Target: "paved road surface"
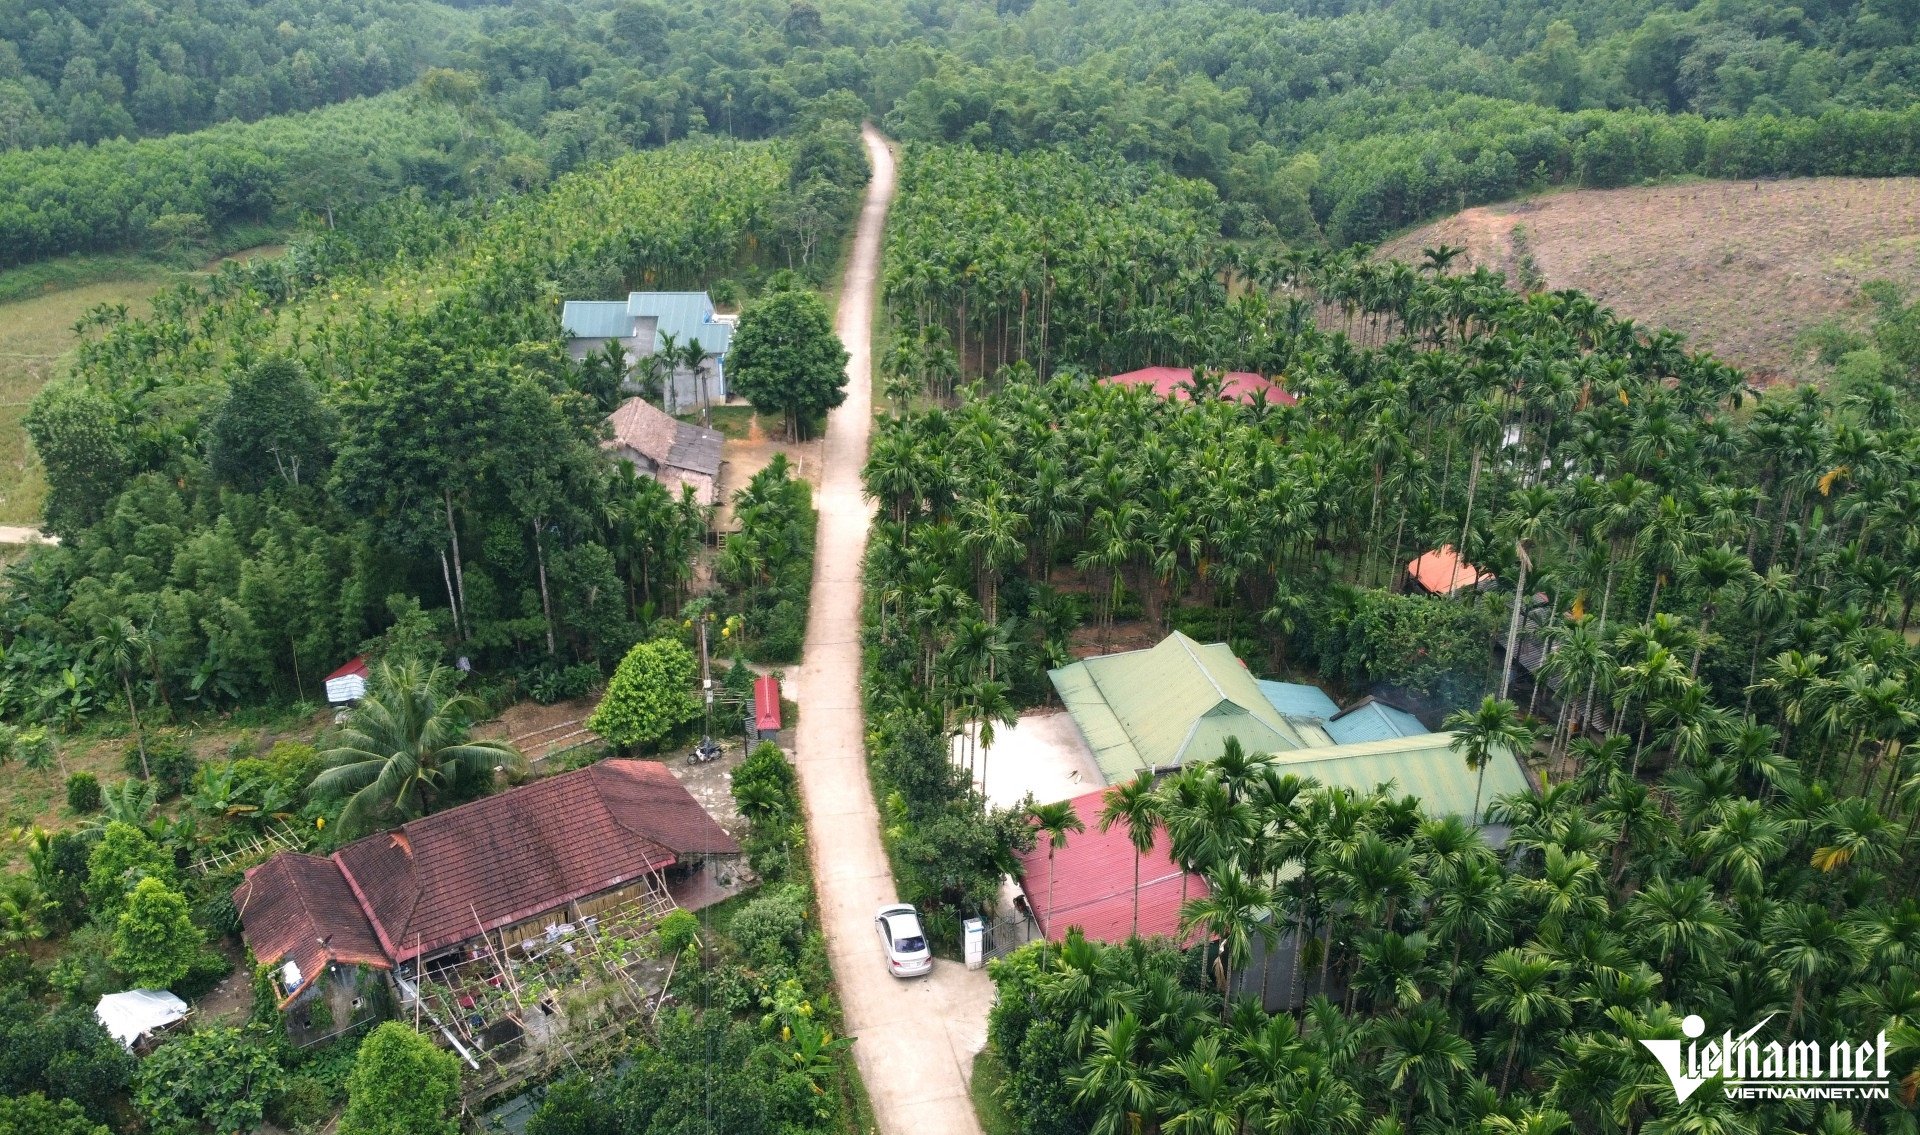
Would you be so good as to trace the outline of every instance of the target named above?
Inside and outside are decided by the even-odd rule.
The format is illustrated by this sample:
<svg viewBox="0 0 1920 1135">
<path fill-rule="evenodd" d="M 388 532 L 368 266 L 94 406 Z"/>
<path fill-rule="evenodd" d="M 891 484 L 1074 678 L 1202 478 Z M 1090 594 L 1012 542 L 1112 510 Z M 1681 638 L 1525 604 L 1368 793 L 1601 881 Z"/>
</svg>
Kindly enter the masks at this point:
<svg viewBox="0 0 1920 1135">
<path fill-rule="evenodd" d="M 26 545 L 38 543 L 59 544 L 58 537 L 47 535 L 34 528 L 13 526 L 0 526 L 0 545 Z"/>
<path fill-rule="evenodd" d="M 819 527 L 807 636 L 798 687 L 797 763 L 828 947 L 859 1066 L 883 1135 L 980 1135 L 966 1089 L 973 1055 L 985 1045 L 986 1014 L 994 991 L 985 975 L 942 960 L 930 977 L 901 981 L 885 972 L 872 922 L 875 910 L 897 897 L 879 835 L 879 821 L 866 772 L 859 688 L 860 567 L 872 514 L 860 482 L 871 422 L 871 339 L 880 237 L 894 185 L 893 159 L 882 138 L 869 127 L 863 135 L 874 169 L 841 295 L 836 327 L 850 355 L 847 401 L 828 416 L 823 484 L 818 495 Z"/>
</svg>

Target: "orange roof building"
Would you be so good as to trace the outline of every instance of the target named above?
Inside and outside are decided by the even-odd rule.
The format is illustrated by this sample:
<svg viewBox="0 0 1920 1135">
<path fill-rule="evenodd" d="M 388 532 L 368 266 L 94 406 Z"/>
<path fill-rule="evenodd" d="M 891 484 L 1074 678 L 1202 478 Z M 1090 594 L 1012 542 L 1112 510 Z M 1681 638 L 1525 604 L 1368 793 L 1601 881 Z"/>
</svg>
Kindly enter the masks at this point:
<svg viewBox="0 0 1920 1135">
<path fill-rule="evenodd" d="M 1491 582 L 1495 577 L 1492 573 L 1484 572 L 1463 560 L 1451 544 L 1425 553 L 1407 564 L 1407 570 L 1410 583 L 1416 591 L 1435 596 L 1447 596 Z"/>
</svg>

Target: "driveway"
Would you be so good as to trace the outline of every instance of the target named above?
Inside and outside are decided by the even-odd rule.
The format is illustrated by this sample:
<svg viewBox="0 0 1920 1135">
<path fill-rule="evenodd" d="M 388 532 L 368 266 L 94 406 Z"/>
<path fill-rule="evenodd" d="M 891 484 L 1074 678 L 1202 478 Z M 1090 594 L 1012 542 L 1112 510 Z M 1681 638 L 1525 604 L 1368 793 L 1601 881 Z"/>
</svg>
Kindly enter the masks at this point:
<svg viewBox="0 0 1920 1135">
<path fill-rule="evenodd" d="M 879 819 L 867 776 L 859 689 L 861 565 L 873 511 L 860 480 L 871 424 L 871 338 L 880 238 L 894 186 L 894 161 L 881 136 L 869 126 L 863 136 L 875 172 L 862 211 L 835 324 L 850 354 L 846 402 L 829 415 L 818 501 L 819 527 L 806 643 L 797 688 L 801 711 L 796 740 L 796 761 L 826 939 L 857 1061 L 882 1135 L 979 1135 L 967 1088 L 972 1058 L 984 1045 L 993 988 L 985 974 L 942 960 L 929 977 L 900 981 L 885 972 L 871 921 L 877 908 L 898 898 L 879 836 Z"/>
<path fill-rule="evenodd" d="M 974 751 L 975 779 L 984 765 L 986 797 L 994 807 L 1016 807 L 1030 792 L 1038 805 L 1063 801 L 1106 787 L 1092 752 L 1070 714 L 1062 710 L 1021 715 L 1013 725 L 996 728 L 993 745 L 983 753 Z M 953 749 L 956 761 L 964 765 L 967 753 L 966 737 L 955 737 Z"/>
</svg>

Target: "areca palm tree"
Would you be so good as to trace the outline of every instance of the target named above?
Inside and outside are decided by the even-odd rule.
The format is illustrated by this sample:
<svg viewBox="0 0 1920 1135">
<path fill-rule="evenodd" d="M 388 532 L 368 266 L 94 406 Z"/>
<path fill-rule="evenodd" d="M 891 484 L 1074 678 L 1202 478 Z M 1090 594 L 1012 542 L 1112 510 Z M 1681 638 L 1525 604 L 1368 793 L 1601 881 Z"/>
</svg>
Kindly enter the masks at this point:
<svg viewBox="0 0 1920 1135">
<path fill-rule="evenodd" d="M 1504 753 L 1520 758 L 1531 751 L 1536 735 L 1534 729 L 1522 718 L 1516 705 L 1510 701 L 1487 696 L 1477 708 L 1456 710 L 1443 721 L 1443 729 L 1453 734 L 1448 746 L 1464 756 L 1468 769 L 1476 774 L 1476 791 L 1471 822 L 1478 825 L 1484 822 L 1481 807 L 1486 765 L 1497 755 Z"/>
<path fill-rule="evenodd" d="M 143 733 L 131 680 L 135 668 L 152 660 L 154 645 L 153 635 L 123 615 L 116 615 L 109 619 L 105 630 L 93 640 L 92 648 L 96 658 L 114 671 L 121 680 L 141 764 L 143 779 L 151 780 Z"/>
<path fill-rule="evenodd" d="M 1207 873 L 1208 894 L 1183 902 L 1180 914 L 1180 925 L 1183 936 L 1202 926 L 1217 940 L 1223 1021 L 1231 1004 L 1232 978 L 1249 960 L 1256 939 L 1269 946 L 1278 939 L 1274 916 L 1278 906 L 1274 893 L 1247 876 L 1238 866 L 1227 864 Z"/>
<path fill-rule="evenodd" d="M 1140 870 L 1142 859 L 1153 847 L 1159 822 L 1158 801 L 1154 793 L 1154 779 L 1150 770 L 1141 770 L 1133 780 L 1111 787 L 1105 795 L 1099 823 L 1100 831 L 1105 832 L 1117 823 L 1125 823 L 1129 841 L 1135 850 L 1134 865 L 1132 915 L 1132 935 L 1139 936 Z"/>
<path fill-rule="evenodd" d="M 1572 1019 L 1571 1006 L 1556 988 L 1557 967 L 1551 959 L 1509 948 L 1493 956 L 1486 964 L 1475 994 L 1475 1004 L 1481 1011 L 1508 1022 L 1511 1029 L 1506 1041 L 1507 1053 L 1498 1087 L 1502 1098 L 1507 1094 L 1523 1037 L 1529 1030 L 1560 1025 Z"/>
<path fill-rule="evenodd" d="M 1028 817 L 1039 835 L 1046 839 L 1048 850 L 1048 886 L 1046 932 L 1042 940 L 1042 968 L 1045 968 L 1046 941 L 1058 931 L 1053 923 L 1053 903 L 1055 878 L 1054 861 L 1056 851 L 1065 846 L 1071 833 L 1085 831 L 1085 825 L 1069 801 L 1032 805 L 1028 811 Z"/>
<path fill-rule="evenodd" d="M 385 813 L 409 818 L 426 813 L 460 775 L 484 775 L 499 769 L 518 771 L 525 767 L 525 757 L 504 741 L 470 738 L 469 726 L 480 705 L 473 697 L 453 692 L 453 675 L 440 667 L 411 662 L 397 666 L 383 661 L 375 670 L 366 694 L 354 707 L 321 757 L 328 767 L 315 778 L 309 792 L 320 797 L 347 796 L 339 822 L 345 832 L 361 831 Z"/>
</svg>

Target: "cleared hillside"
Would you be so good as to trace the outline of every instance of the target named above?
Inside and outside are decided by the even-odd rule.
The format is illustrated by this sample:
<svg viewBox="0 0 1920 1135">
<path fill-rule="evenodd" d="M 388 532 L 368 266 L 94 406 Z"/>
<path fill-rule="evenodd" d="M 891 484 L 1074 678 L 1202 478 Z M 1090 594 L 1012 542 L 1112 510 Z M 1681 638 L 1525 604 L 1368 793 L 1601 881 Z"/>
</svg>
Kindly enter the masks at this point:
<svg viewBox="0 0 1920 1135">
<path fill-rule="evenodd" d="M 1859 299 L 1860 284 L 1883 278 L 1920 291 L 1920 179 L 1825 178 L 1768 182 L 1701 182 L 1646 188 L 1568 191 L 1529 201 L 1473 208 L 1383 244 L 1381 254 L 1417 261 L 1422 249 L 1442 243 L 1465 247 L 1472 262 L 1504 271 L 1518 283 L 1528 274 L 1527 261 L 1547 288 L 1581 288 L 1628 318 L 1681 331 L 1695 347 L 1705 348 L 1767 380 L 1792 377 L 1802 369 L 1793 344 L 1800 331 L 1831 317 L 1864 328 L 1868 316 Z"/>
</svg>

